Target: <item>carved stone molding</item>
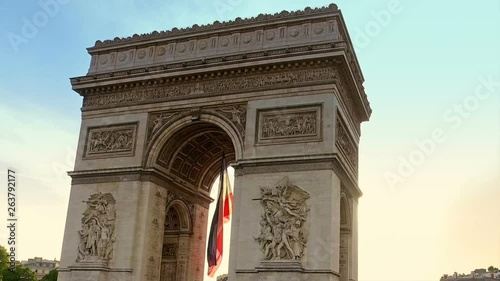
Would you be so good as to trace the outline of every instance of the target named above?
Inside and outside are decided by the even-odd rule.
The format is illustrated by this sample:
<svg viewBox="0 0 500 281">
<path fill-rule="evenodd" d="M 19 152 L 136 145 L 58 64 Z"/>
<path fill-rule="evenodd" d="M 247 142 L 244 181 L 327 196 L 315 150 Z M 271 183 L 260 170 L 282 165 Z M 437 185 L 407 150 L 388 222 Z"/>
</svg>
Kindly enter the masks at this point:
<svg viewBox="0 0 500 281">
<path fill-rule="evenodd" d="M 131 123 L 127 124 L 123 124 L 101 127 L 94 127 L 88 128 L 86 144 L 85 147 L 84 158 L 118 157 L 123 156 L 133 156 L 135 152 L 135 146 L 137 134 L 137 129 L 138 123 Z"/>
<path fill-rule="evenodd" d="M 313 161 L 310 163 L 278 163 L 258 165 L 253 166 L 253 165 L 246 166 L 244 165 L 235 165 L 235 176 L 239 176 L 247 174 L 277 173 L 287 172 L 306 171 L 329 170 L 334 169 L 333 158 L 325 162 L 321 162 Z"/>
<path fill-rule="evenodd" d="M 218 79 L 212 79 L 208 78 L 193 82 L 176 82 L 166 83 L 162 85 L 140 85 L 139 87 L 110 89 L 110 91 L 98 94 L 86 95 L 83 102 L 83 109 L 94 109 L 125 105 L 158 102 L 172 100 L 189 97 L 204 97 L 212 95 L 218 95 L 245 91 L 254 91 L 266 89 L 293 87 L 332 82 L 334 78 L 338 76 L 338 72 L 335 68 L 331 67 L 320 67 L 296 69 L 292 68 L 287 70 L 267 72 L 251 75 L 239 75 L 235 77 Z"/>
<path fill-rule="evenodd" d="M 168 193 L 175 192 L 183 198 L 189 198 L 195 204 L 208 208 L 213 199 L 208 195 L 203 193 L 199 193 L 176 182 L 169 176 L 157 170 L 145 170 L 141 167 L 135 167 L 133 168 L 103 169 L 97 170 L 74 171 L 69 173 L 72 178 L 72 185 L 98 184 L 103 183 L 113 183 L 137 181 L 138 182 L 152 182 L 167 189 Z"/>
<path fill-rule="evenodd" d="M 83 202 L 87 204 L 87 209 L 83 212 L 83 216 L 81 220 L 82 228 L 78 233 L 80 240 L 78 248 L 77 262 L 102 263 L 106 263 L 113 258 L 113 245 L 116 239 L 115 229 L 116 215 L 115 205 L 116 201 L 111 193 L 96 193 L 91 195 L 87 201 Z"/>
<path fill-rule="evenodd" d="M 92 57 L 89 70 L 90 74 L 104 73 L 110 71 L 119 71 L 136 67 L 145 67 L 154 66 L 160 63 L 168 63 L 172 66 L 176 64 L 182 67 L 192 65 L 195 58 L 202 63 L 212 63 L 216 57 L 220 61 L 232 60 L 236 57 L 235 52 L 242 52 L 249 55 L 254 54 L 254 50 L 272 51 L 278 48 L 291 48 L 287 46 L 308 45 L 317 44 L 322 42 L 341 43 L 344 36 L 338 27 L 338 19 L 333 18 L 325 18 L 321 21 L 312 23 L 309 21 L 289 23 L 279 28 L 271 26 L 264 29 L 249 31 L 240 31 L 231 35 L 215 34 L 209 38 L 204 34 L 189 41 L 176 39 L 168 41 L 158 42 L 154 45 L 130 46 L 126 49 L 122 48 L 100 52 L 91 52 Z"/>
<path fill-rule="evenodd" d="M 253 238 L 258 242 L 263 255 L 262 259 L 265 261 L 272 260 L 294 260 L 298 261 L 304 256 L 304 249 L 307 245 L 308 235 L 305 225 L 309 209 L 305 201 L 311 197 L 307 192 L 294 185 L 289 182 L 288 177 L 285 177 L 272 187 L 260 187 L 261 195 L 260 199 L 263 210 L 263 214 L 260 223 L 261 230 L 259 236 Z"/>
<path fill-rule="evenodd" d="M 309 105 L 292 108 L 278 108 L 258 110 L 257 115 L 257 125 L 258 131 L 256 135 L 256 144 L 274 144 L 281 143 L 322 141 L 322 104 L 316 105 Z"/>
<path fill-rule="evenodd" d="M 339 92 L 340 102 L 341 107 L 345 108 L 346 112 L 349 112 L 348 117 L 352 122 L 354 128 L 359 135 L 360 131 L 361 118 L 359 117 L 359 113 L 356 109 L 355 101 L 352 96 L 352 85 L 350 85 L 340 76 L 343 75 L 339 72 L 337 77 L 334 80 L 335 85 L 336 85 Z"/>
<path fill-rule="evenodd" d="M 243 24 L 253 23 L 257 23 L 271 20 L 291 18 L 303 15 L 315 14 L 338 11 L 338 7 L 334 4 L 330 4 L 329 6 L 314 8 L 307 7 L 303 10 L 291 11 L 283 11 L 279 13 L 271 14 L 260 14 L 257 16 L 243 19 L 239 18 L 225 22 L 215 21 L 213 24 L 201 25 L 196 24 L 190 27 L 184 28 L 173 28 L 172 30 L 164 31 L 152 31 L 154 32 L 139 35 L 135 33 L 133 36 L 121 38 L 117 37 L 112 40 L 96 41 L 94 48 L 99 47 L 110 46 L 134 42 L 140 42 L 145 40 L 161 38 L 166 38 L 183 34 L 190 34 L 193 32 L 204 32 L 224 28 L 232 27 Z"/>
<path fill-rule="evenodd" d="M 175 200 L 181 200 L 181 197 L 174 193 L 170 192 L 169 192 L 167 196 L 167 206 L 168 206 Z"/>
<path fill-rule="evenodd" d="M 345 157 L 348 162 L 349 166 L 353 169 L 354 174 L 357 175 L 358 169 L 358 150 L 357 146 L 350 135 L 344 122 L 339 112 L 337 112 L 336 133 L 336 146 L 339 150 Z"/>
<path fill-rule="evenodd" d="M 195 207 L 194 203 L 188 200 L 184 199 L 180 196 L 171 192 L 169 192 L 167 196 L 167 203 L 166 205 L 168 209 L 165 224 L 165 231 L 181 230 L 181 228 L 186 229 L 193 226 L 195 213 Z M 186 214 L 190 221 L 189 223 L 180 219 L 180 214 L 178 214 L 178 210 L 172 210 L 172 201 L 178 201 L 182 202 L 182 204 L 186 206 L 189 214 Z M 177 224 L 176 228 L 172 225 Z"/>
<path fill-rule="evenodd" d="M 203 68 L 213 65 L 230 64 L 240 62 L 252 63 L 261 60 L 275 59 L 295 57 L 299 57 L 304 55 L 304 53 L 313 54 L 321 54 L 327 52 L 339 52 L 345 49 L 345 43 L 327 43 L 309 44 L 305 46 L 289 47 L 264 51 L 260 50 L 238 54 L 208 58 L 186 60 L 181 63 L 172 61 L 161 64 L 150 65 L 128 70 L 123 70 L 109 71 L 102 73 L 97 73 L 90 75 L 75 77 L 71 78 L 72 85 L 76 86 L 75 90 L 82 95 L 91 94 L 96 89 L 90 89 L 84 86 L 89 83 L 100 82 L 105 80 L 125 78 L 131 78 L 140 75 L 166 74 L 175 72 L 181 70 Z M 336 58 L 340 61 L 342 59 Z M 107 86 L 102 87 L 107 88 Z"/>
<path fill-rule="evenodd" d="M 187 34 L 176 29 L 164 32 L 154 32 L 148 35 L 135 35 L 128 38 L 103 41 L 97 41 L 95 47 L 87 49 L 92 56 L 89 73 L 100 73 L 112 70 L 125 69 L 172 61 L 183 62 L 187 59 L 196 58 L 208 58 L 221 55 L 231 56 L 240 51 L 249 51 L 257 49 L 271 50 L 275 48 L 309 44 L 320 42 L 342 42 L 346 37 L 345 32 L 342 27 L 340 13 L 335 9 L 324 8 L 314 10 L 291 12 L 283 12 L 274 16 L 269 15 L 265 16 L 260 15 L 256 18 L 267 18 L 266 25 L 262 25 L 260 20 L 239 20 L 228 25 L 222 24 L 216 24 L 200 28 L 197 24 L 195 28 L 188 28 Z"/>
<path fill-rule="evenodd" d="M 190 212 L 190 216 L 194 214 L 194 205 L 191 201 L 184 199 L 180 196 L 174 193 L 170 192 L 169 192 L 167 196 L 167 206 L 171 206 L 170 205 L 173 201 L 178 200 L 182 202 L 187 206 Z"/>
</svg>

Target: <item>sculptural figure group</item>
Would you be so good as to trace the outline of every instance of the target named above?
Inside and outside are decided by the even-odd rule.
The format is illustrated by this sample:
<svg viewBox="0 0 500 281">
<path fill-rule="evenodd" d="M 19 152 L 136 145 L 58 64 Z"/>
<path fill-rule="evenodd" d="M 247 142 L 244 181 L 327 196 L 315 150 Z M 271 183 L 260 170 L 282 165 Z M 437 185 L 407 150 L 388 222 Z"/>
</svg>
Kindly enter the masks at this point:
<svg viewBox="0 0 500 281">
<path fill-rule="evenodd" d="M 307 208 L 306 201 L 309 197 L 308 193 L 296 186 L 289 183 L 288 178 L 284 178 L 273 187 L 261 187 L 261 204 L 263 208 L 262 218 L 260 223 L 261 229 L 260 235 L 254 238 L 260 245 L 263 255 L 263 260 L 299 260 L 302 258 L 307 241 L 307 234 L 304 226 L 309 209 Z"/>
<path fill-rule="evenodd" d="M 78 232 L 80 239 L 78 250 L 77 262 L 85 260 L 97 261 L 108 260 L 112 258 L 113 252 L 113 244 L 115 241 L 115 233 L 114 233 L 116 214 L 115 205 L 115 200 L 110 193 L 98 193 L 90 196 L 88 201 L 83 202 L 87 204 L 87 208 L 84 213 L 81 221 L 83 229 Z"/>
<path fill-rule="evenodd" d="M 90 138 L 89 143 L 88 151 L 91 153 L 98 153 L 114 151 L 127 150 L 132 148 L 133 140 L 133 130 L 129 129 L 121 129 L 123 130 L 109 131 L 109 130 L 93 132 Z"/>
<path fill-rule="evenodd" d="M 316 134 L 316 113 L 303 113 L 301 114 L 277 115 L 271 116 L 264 118 L 262 126 L 262 137 L 267 138 L 284 137 L 288 136 L 305 135 Z"/>
</svg>

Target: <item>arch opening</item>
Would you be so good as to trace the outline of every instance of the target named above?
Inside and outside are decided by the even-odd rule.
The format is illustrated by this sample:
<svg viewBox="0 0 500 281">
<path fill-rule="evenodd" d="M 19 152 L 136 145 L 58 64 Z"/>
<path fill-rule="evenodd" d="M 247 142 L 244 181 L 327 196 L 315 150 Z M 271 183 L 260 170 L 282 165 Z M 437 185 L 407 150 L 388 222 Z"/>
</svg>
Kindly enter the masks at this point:
<svg viewBox="0 0 500 281">
<path fill-rule="evenodd" d="M 179 248 L 181 237 L 181 215 L 175 206 L 171 206 L 171 207 L 167 209 L 166 214 L 164 226 L 164 231 L 162 248 L 161 261 L 161 265 L 160 280 L 165 281 L 172 281 L 177 280 L 177 273 L 179 265 L 178 256 L 179 252 Z"/>
<path fill-rule="evenodd" d="M 208 198 L 212 194 L 212 199 L 215 191 L 212 187 L 219 177 L 221 169 L 221 160 L 224 153 L 227 164 L 235 161 L 237 154 L 233 140 L 229 133 L 218 125 L 208 122 L 197 121 L 177 128 L 162 144 L 157 151 L 157 156 L 153 163 L 153 167 L 160 171 L 175 183 L 167 187 L 168 193 L 163 238 L 160 277 L 159 281 L 182 280 L 204 280 L 206 273 L 206 255 L 207 227 L 210 223 L 209 206 L 196 200 L 197 196 L 202 195 Z M 228 256 L 228 251 L 224 254 Z"/>
<path fill-rule="evenodd" d="M 213 184 L 220 172 L 220 162 L 224 152 L 227 164 L 235 161 L 236 157 L 235 147 L 231 138 L 226 131 L 216 125 L 205 122 L 198 122 L 198 123 L 187 126 L 179 130 L 170 138 L 164 143 L 159 153 L 155 164 L 163 171 L 173 178 L 194 190 L 203 192 L 208 195 Z"/>
<path fill-rule="evenodd" d="M 352 251 L 352 241 L 351 218 L 351 214 L 349 201 L 347 195 L 343 192 L 340 199 L 340 247 L 339 252 L 340 256 L 339 261 L 340 281 L 346 281 L 350 280 L 351 265 Z"/>
</svg>

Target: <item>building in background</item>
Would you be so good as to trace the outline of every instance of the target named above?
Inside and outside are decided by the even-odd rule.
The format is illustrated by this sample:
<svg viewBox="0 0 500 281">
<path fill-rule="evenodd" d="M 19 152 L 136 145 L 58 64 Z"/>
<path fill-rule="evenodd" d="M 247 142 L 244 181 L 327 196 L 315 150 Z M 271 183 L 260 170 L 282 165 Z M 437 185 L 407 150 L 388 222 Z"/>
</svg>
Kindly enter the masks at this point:
<svg viewBox="0 0 500 281">
<path fill-rule="evenodd" d="M 26 261 L 20 262 L 23 266 L 32 270 L 36 273 L 38 279 L 41 279 L 52 270 L 58 267 L 59 262 L 56 260 L 47 260 L 40 257 L 34 257 L 36 258 L 29 259 Z"/>
<path fill-rule="evenodd" d="M 483 280 L 481 281 L 494 280 L 500 280 L 500 271 L 496 268 L 495 268 L 491 270 L 481 269 L 477 269 L 473 271 L 469 274 L 459 274 L 455 272 L 453 275 L 444 274 L 441 278 L 442 281 L 444 280 L 449 281 L 472 281 L 472 280 L 476 281 Z"/>
<path fill-rule="evenodd" d="M 226 274 L 222 275 L 221 275 L 217 277 L 217 281 L 228 281 L 228 275 Z"/>
</svg>

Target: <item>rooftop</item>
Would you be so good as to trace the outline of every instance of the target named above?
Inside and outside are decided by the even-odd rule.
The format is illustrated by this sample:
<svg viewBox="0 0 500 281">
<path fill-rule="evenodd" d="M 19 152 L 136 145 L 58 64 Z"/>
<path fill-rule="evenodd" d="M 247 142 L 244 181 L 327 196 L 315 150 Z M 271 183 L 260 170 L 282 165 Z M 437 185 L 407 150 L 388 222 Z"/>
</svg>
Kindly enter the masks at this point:
<svg viewBox="0 0 500 281">
<path fill-rule="evenodd" d="M 306 7 L 304 10 L 290 11 L 283 10 L 282 12 L 273 14 L 259 14 L 258 16 L 243 19 L 239 17 L 233 20 L 221 22 L 215 21 L 211 24 L 201 25 L 195 24 L 190 27 L 182 28 L 174 28 L 170 30 L 162 31 L 154 31 L 150 33 L 140 34 L 142 35 L 135 34 L 131 36 L 122 38 L 116 37 L 112 40 L 96 41 L 94 47 L 89 48 L 89 51 L 98 48 L 102 47 L 123 45 L 128 43 L 143 42 L 156 39 L 169 39 L 181 35 L 192 35 L 193 33 L 202 32 L 217 31 L 221 28 L 241 27 L 246 24 L 255 23 L 266 23 L 273 20 L 281 19 L 285 19 L 293 17 L 307 16 L 315 14 L 323 14 L 325 13 L 339 10 L 336 4 L 331 3 L 329 6 L 316 8 Z"/>
</svg>

